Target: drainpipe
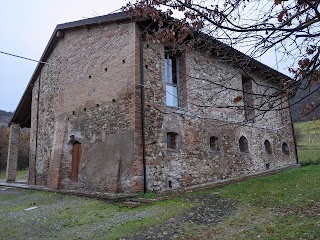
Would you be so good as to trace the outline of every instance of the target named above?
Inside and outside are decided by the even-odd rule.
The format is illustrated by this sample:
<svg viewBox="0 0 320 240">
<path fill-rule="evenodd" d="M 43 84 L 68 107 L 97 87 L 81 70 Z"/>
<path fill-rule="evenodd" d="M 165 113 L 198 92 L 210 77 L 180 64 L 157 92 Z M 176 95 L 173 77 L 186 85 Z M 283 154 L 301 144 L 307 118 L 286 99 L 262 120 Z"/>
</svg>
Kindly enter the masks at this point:
<svg viewBox="0 0 320 240">
<path fill-rule="evenodd" d="M 294 144 L 296 157 L 296 163 L 298 164 L 299 162 L 297 150 L 297 143 L 295 137 L 295 133 L 294 126 L 293 122 L 292 117 L 291 107 L 288 107 L 290 118 L 292 131 Z M 287 97 L 288 105 L 290 106 L 289 100 Z"/>
<path fill-rule="evenodd" d="M 145 193 L 147 192 L 147 187 L 146 170 L 146 166 L 145 141 L 145 120 L 144 116 L 145 108 L 144 109 L 145 101 L 144 82 L 144 76 L 143 57 L 143 34 L 141 34 L 140 37 L 140 74 L 141 94 L 141 126 L 142 146 L 143 174 L 144 194 Z"/>
</svg>

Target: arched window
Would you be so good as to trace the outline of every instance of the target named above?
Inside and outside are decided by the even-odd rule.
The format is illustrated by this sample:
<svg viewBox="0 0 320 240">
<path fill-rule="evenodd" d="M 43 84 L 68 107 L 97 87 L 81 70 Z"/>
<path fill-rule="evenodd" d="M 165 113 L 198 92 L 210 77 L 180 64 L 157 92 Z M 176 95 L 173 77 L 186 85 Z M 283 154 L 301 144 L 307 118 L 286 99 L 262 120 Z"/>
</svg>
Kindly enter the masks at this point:
<svg viewBox="0 0 320 240">
<path fill-rule="evenodd" d="M 80 143 L 77 141 L 73 143 L 72 154 L 72 158 L 71 175 L 71 181 L 76 182 L 78 178 L 79 169 L 81 156 L 82 154 L 82 148 L 81 143 Z"/>
<path fill-rule="evenodd" d="M 241 136 L 239 140 L 239 148 L 241 153 L 247 153 L 249 152 L 248 143 L 247 139 L 243 136 Z"/>
<path fill-rule="evenodd" d="M 177 135 L 179 134 L 172 132 L 168 132 L 167 135 L 167 148 L 170 149 L 177 149 Z"/>
<path fill-rule="evenodd" d="M 210 149 L 214 151 L 219 151 L 219 141 L 218 137 L 214 136 L 211 136 L 209 142 Z"/>
<path fill-rule="evenodd" d="M 282 151 L 285 155 L 289 155 L 289 147 L 287 143 L 285 142 L 283 142 L 282 145 Z"/>
<path fill-rule="evenodd" d="M 269 140 L 265 140 L 264 145 L 265 149 L 265 153 L 269 155 L 273 154 L 272 153 L 272 149 L 271 144 Z"/>
</svg>

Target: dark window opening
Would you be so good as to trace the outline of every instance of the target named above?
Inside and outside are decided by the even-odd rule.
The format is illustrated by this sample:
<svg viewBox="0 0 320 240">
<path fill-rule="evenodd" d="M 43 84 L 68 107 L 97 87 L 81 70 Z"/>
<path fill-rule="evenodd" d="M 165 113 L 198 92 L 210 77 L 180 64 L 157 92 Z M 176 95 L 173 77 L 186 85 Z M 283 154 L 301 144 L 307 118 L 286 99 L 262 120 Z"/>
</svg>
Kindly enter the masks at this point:
<svg viewBox="0 0 320 240">
<path fill-rule="evenodd" d="M 282 151 L 285 155 L 289 155 L 289 147 L 287 143 L 285 142 L 283 142 L 282 147 Z"/>
<path fill-rule="evenodd" d="M 241 153 L 247 153 L 249 152 L 248 143 L 247 139 L 243 136 L 241 136 L 239 140 L 239 148 Z"/>
<path fill-rule="evenodd" d="M 171 55 L 166 53 L 165 58 L 165 64 L 164 64 L 166 88 L 166 104 L 167 106 L 178 107 L 179 103 L 178 98 L 179 100 L 178 91 L 178 67 L 179 65 L 178 61 L 180 59 L 176 56 Z"/>
<path fill-rule="evenodd" d="M 168 181 L 168 184 L 169 188 L 172 188 L 172 181 Z"/>
<path fill-rule="evenodd" d="M 269 155 L 273 154 L 272 153 L 272 149 L 270 141 L 266 140 L 265 139 L 264 145 L 265 149 L 265 153 Z"/>
<path fill-rule="evenodd" d="M 265 167 L 266 165 L 266 170 L 269 170 L 270 168 L 270 163 L 266 163 Z"/>
<path fill-rule="evenodd" d="M 173 132 L 169 132 L 168 134 L 167 132 L 167 148 L 170 149 L 176 149 L 177 147 L 177 134 Z"/>
<path fill-rule="evenodd" d="M 252 85 L 252 81 L 250 78 L 246 77 L 243 76 L 242 79 L 243 92 L 244 100 L 245 119 L 245 120 L 254 122 L 255 113 L 254 110 L 254 103 Z"/>
<path fill-rule="evenodd" d="M 210 143 L 209 141 L 210 149 L 215 151 L 219 151 L 219 141 L 218 137 L 214 136 L 210 137 Z"/>
</svg>

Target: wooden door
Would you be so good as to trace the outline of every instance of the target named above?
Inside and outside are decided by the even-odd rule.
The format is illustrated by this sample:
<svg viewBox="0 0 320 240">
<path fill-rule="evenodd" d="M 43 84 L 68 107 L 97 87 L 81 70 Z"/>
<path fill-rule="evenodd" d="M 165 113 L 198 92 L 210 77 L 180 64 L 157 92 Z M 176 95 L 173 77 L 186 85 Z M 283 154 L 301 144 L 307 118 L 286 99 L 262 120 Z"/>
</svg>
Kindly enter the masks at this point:
<svg viewBox="0 0 320 240">
<path fill-rule="evenodd" d="M 74 182 L 76 182 L 78 178 L 79 169 L 81 154 L 82 154 L 82 150 L 81 143 L 77 142 L 76 141 L 73 145 L 72 154 L 72 163 L 71 180 Z"/>
</svg>

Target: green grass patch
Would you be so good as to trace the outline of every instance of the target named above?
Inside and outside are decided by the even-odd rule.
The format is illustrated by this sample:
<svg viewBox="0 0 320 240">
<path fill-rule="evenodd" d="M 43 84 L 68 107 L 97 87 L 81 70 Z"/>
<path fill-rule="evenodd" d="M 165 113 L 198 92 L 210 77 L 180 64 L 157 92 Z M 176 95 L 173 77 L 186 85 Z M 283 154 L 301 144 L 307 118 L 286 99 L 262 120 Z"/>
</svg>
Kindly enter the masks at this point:
<svg viewBox="0 0 320 240">
<path fill-rule="evenodd" d="M 27 170 L 18 170 L 17 172 L 16 179 L 19 180 L 26 180 L 28 179 L 28 175 L 29 171 Z M 6 171 L 0 171 L 0 181 L 4 181 L 6 178 Z"/>
<path fill-rule="evenodd" d="M 108 203 L 106 201 L 53 193 L 18 189 L 9 189 L 0 192 L 0 219 L 1 223 L 0 234 L 0 239 L 106 239 L 119 239 L 143 233 L 149 228 L 161 223 L 192 207 L 191 203 L 187 203 L 181 198 L 176 198 L 163 201 L 154 202 L 150 205 L 144 205 L 134 208 L 125 207 Z M 179 230 L 185 235 L 182 239 L 290 239 L 320 239 L 320 165 L 310 165 L 270 176 L 251 180 L 240 183 L 236 183 L 220 189 L 192 193 L 191 195 L 204 194 L 212 194 L 227 198 L 232 198 L 239 204 L 237 212 L 231 216 L 227 217 L 215 225 L 206 225 L 194 223 L 190 224 L 186 223 L 179 226 Z M 25 211 L 25 209 L 32 206 L 38 206 L 35 210 Z"/>
<path fill-rule="evenodd" d="M 225 188 L 223 196 L 228 197 L 235 198 L 245 203 L 267 208 L 271 206 L 280 208 L 289 204 L 295 206 L 305 205 L 305 200 L 309 200 L 320 201 L 320 189 L 319 185 L 320 177 L 320 166 L 310 166 L 296 169 L 290 171 L 282 172 L 273 176 L 255 179 L 231 185 Z"/>
<path fill-rule="evenodd" d="M 319 130 L 320 132 L 320 120 L 314 120 L 316 121 L 311 121 L 299 122 L 294 124 L 296 128 L 297 127 L 299 128 L 304 132 L 306 132 L 310 130 Z"/>
<path fill-rule="evenodd" d="M 309 150 L 301 149 L 298 146 L 298 154 L 299 162 L 301 163 L 309 161 L 316 161 L 320 160 L 320 149 L 314 149 Z"/>
<path fill-rule="evenodd" d="M 192 205 L 183 201 L 178 198 L 157 202 L 152 206 L 159 209 L 166 209 L 166 211 L 159 215 L 147 217 L 142 219 L 139 219 L 118 224 L 115 228 L 110 231 L 108 239 L 112 240 L 121 239 L 121 237 L 131 236 L 134 232 L 145 232 L 150 227 L 160 223 L 176 215 L 186 209 Z M 104 235 L 108 231 L 104 231 L 99 233 L 99 235 L 93 237 L 99 237 Z M 149 209 L 146 206 L 145 210 Z"/>
<path fill-rule="evenodd" d="M 28 178 L 29 170 L 18 170 L 17 172 L 16 179 L 19 180 L 27 180 Z"/>
<path fill-rule="evenodd" d="M 320 165 L 312 165 L 280 173 L 274 176 L 255 179 L 231 185 L 219 190 L 224 197 L 232 198 L 239 201 L 241 205 L 237 214 L 230 217 L 204 233 L 197 238 L 202 239 L 280 239 L 320 239 L 320 184 Z"/>
<path fill-rule="evenodd" d="M 297 123 L 294 124 L 295 131 L 298 133 L 297 142 L 297 146 L 298 156 L 299 162 L 303 164 L 306 162 L 316 162 L 320 160 L 320 120 L 315 120 L 317 121 L 312 121 Z"/>
<path fill-rule="evenodd" d="M 0 171 L 0 180 L 4 180 L 6 176 L 6 171 Z"/>
<path fill-rule="evenodd" d="M 312 159 L 304 161 L 303 160 L 300 164 L 302 165 L 300 166 L 316 165 L 320 165 L 320 158 L 319 158 L 312 160 Z"/>
<path fill-rule="evenodd" d="M 141 198 L 155 198 L 156 196 L 156 194 L 152 192 L 148 192 L 144 193 L 145 192 L 140 192 L 138 196 Z"/>
<path fill-rule="evenodd" d="M 135 208 L 130 208 L 112 204 L 102 200 L 60 194 L 50 192 L 27 190 L 12 188 L 0 191 L 0 219 L 1 223 L 0 234 L 0 239 L 81 239 L 118 239 L 123 236 L 131 235 L 168 219 L 191 206 L 191 205 L 179 199 L 172 199 L 164 201 L 156 202 L 150 205 L 145 205 Z M 30 211 L 24 210 L 30 207 L 36 207 L 38 208 Z"/>
</svg>

